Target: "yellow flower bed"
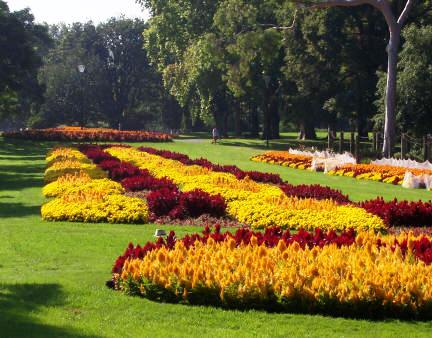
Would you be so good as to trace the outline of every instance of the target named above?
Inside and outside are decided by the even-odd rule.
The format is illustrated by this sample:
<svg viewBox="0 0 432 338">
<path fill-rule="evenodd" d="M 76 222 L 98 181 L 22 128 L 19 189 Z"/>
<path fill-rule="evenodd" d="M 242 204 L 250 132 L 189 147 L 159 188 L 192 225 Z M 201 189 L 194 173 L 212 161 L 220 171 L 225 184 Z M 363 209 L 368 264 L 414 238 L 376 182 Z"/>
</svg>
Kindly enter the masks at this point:
<svg viewBox="0 0 432 338">
<path fill-rule="evenodd" d="M 277 164 L 279 165 L 297 169 L 307 169 L 311 167 L 312 163 L 312 157 L 303 155 L 292 154 L 286 151 L 269 151 L 262 154 L 252 157 L 251 161 L 257 162 L 261 162 L 271 164 Z"/>
<path fill-rule="evenodd" d="M 287 197 L 279 187 L 269 184 L 257 183 L 247 178 L 240 180 L 231 174 L 215 172 L 199 166 L 188 166 L 174 160 L 167 159 L 131 148 L 112 147 L 106 150 L 110 154 L 124 161 L 128 161 L 141 168 L 149 170 L 157 178 L 167 177 L 174 181 L 184 191 L 190 191 L 196 189 L 200 189 L 213 195 L 220 194 L 226 201 L 228 206 L 227 210 L 229 215 L 255 228 L 261 228 L 275 225 L 284 227 L 312 229 L 316 228 L 341 230 L 353 227 L 357 229 L 373 229 L 377 230 L 385 228 L 384 222 L 378 217 L 368 213 L 363 209 L 352 206 L 339 206 L 333 201 L 300 201 L 293 197 Z"/>
<path fill-rule="evenodd" d="M 45 174 L 45 182 L 52 182 L 56 180 L 60 177 L 66 174 L 74 174 L 78 173 L 82 171 L 86 172 L 91 178 L 105 178 L 107 177 L 106 173 L 95 165 L 83 162 L 77 159 L 66 159 L 62 161 L 56 161 L 50 166 L 46 169 Z"/>
<path fill-rule="evenodd" d="M 90 164 L 91 162 L 85 155 L 78 150 L 74 148 L 70 148 L 58 147 L 60 148 L 55 148 L 46 156 L 47 167 L 51 166 L 54 163 L 58 161 L 63 161 L 67 159 L 71 159 L 80 161 L 81 163 L 85 163 Z"/>
<path fill-rule="evenodd" d="M 307 200 L 301 200 L 305 203 L 313 201 L 310 206 L 301 207 L 289 202 L 285 202 L 285 207 L 266 201 L 263 201 L 258 198 L 241 201 L 235 201 L 228 204 L 227 213 L 234 215 L 242 223 L 251 225 L 254 228 L 264 228 L 270 226 L 279 226 L 283 228 L 300 229 L 312 230 L 316 228 L 320 228 L 324 230 L 335 230 L 340 231 L 352 228 L 359 230 L 369 230 L 367 229 L 381 230 L 384 226 L 381 218 L 370 214 L 364 209 L 351 206 L 340 206 L 328 201 L 324 205 L 325 201 Z M 277 208 L 278 212 L 273 211 Z"/>
<path fill-rule="evenodd" d="M 151 296 L 150 292 L 155 286 L 187 302 L 194 302 L 201 296 L 204 302 L 213 299 L 210 295 L 216 296 L 221 304 L 254 304 L 277 303 L 281 305 L 306 304 L 305 309 L 324 309 L 331 312 L 347 310 L 352 313 L 359 309 L 363 311 L 389 310 L 392 315 L 402 313 L 431 315 L 429 310 L 432 305 L 432 266 L 416 259 L 410 247 L 405 257 L 398 246 L 393 252 L 389 246 L 379 248 L 376 244 L 379 236 L 365 233 L 358 235 L 355 244 L 338 248 L 335 244 L 319 247 L 302 249 L 297 242 L 287 246 L 282 239 L 277 246 L 272 248 L 257 245 L 253 236 L 250 244 L 237 247 L 234 238 L 217 244 L 210 238 L 207 244 L 199 242 L 187 249 L 182 242 L 177 242 L 173 251 L 163 247 L 150 252 L 142 259 L 130 259 L 125 262 L 121 274 L 115 275 L 117 287 L 126 291 L 134 290 L 144 296 Z M 395 236 L 382 237 L 383 242 L 394 243 Z M 414 239 L 411 235 L 407 243 L 412 243 Z"/>
<path fill-rule="evenodd" d="M 48 184 L 44 186 L 42 192 L 45 197 L 55 197 L 62 194 L 67 190 L 73 187 L 75 187 L 91 182 L 91 178 L 85 171 L 82 171 L 71 174 L 66 174 L 60 177 L 55 181 Z"/>
<path fill-rule="evenodd" d="M 46 157 L 49 165 L 45 173 L 45 180 L 49 182 L 43 189 L 43 194 L 47 197 L 55 197 L 54 199 L 44 204 L 41 209 L 42 219 L 50 221 L 102 222 L 117 223 L 145 223 L 148 219 L 148 206 L 144 200 L 124 196 L 124 189 L 120 184 L 106 178 L 106 173 L 93 164 L 78 150 L 71 148 L 57 148 Z"/>
<path fill-rule="evenodd" d="M 74 194 L 69 194 L 52 200 L 42 206 L 41 210 L 42 218 L 48 221 L 92 222 L 93 223 L 101 222 L 118 223 L 143 223 L 147 222 L 148 216 L 148 208 L 146 203 L 140 199 L 127 197 L 119 194 L 107 195 L 102 193 L 86 194 L 81 192 Z"/>
</svg>

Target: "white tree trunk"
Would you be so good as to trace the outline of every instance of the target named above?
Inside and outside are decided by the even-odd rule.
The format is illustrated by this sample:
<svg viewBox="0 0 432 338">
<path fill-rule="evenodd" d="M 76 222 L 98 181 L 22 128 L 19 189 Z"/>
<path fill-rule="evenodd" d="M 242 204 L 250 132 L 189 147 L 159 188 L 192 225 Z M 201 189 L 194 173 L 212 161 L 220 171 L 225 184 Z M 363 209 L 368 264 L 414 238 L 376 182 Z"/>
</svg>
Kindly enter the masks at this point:
<svg viewBox="0 0 432 338">
<path fill-rule="evenodd" d="M 395 126 L 396 104 L 397 71 L 398 53 L 400 42 L 400 27 L 393 27 L 390 31 L 390 37 L 388 47 L 387 49 L 388 59 L 387 80 L 385 98 L 385 117 L 384 136 L 383 155 L 390 158 L 392 154 L 393 147 L 395 143 Z"/>
</svg>

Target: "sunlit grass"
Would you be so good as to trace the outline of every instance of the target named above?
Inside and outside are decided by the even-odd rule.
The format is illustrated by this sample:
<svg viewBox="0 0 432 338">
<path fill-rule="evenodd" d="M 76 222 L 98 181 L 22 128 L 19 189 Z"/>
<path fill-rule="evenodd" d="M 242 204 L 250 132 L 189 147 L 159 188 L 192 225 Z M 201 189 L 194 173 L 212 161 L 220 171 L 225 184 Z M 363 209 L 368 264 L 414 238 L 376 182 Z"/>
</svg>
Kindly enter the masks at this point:
<svg viewBox="0 0 432 338">
<path fill-rule="evenodd" d="M 276 314 L 254 311 L 247 312 L 229 311 L 208 307 L 190 307 L 179 305 L 161 304 L 111 291 L 105 287 L 105 281 L 110 278 L 110 271 L 115 258 L 122 253 L 129 242 L 142 243 L 152 239 L 156 225 L 119 225 L 97 224 L 51 223 L 41 221 L 38 211 L 42 202 L 41 189 L 43 185 L 44 155 L 53 144 L 36 142 L 21 142 L 0 141 L 0 337 L 205 337 L 210 336 L 229 337 L 234 336 L 245 337 L 430 337 L 432 326 L 431 322 L 370 321 L 295 314 Z M 361 182 L 347 178 L 333 177 L 270 165 L 250 162 L 249 157 L 261 151 L 262 141 L 254 141 L 257 145 L 244 143 L 253 141 L 239 140 L 224 141 L 221 145 L 211 145 L 208 140 L 156 144 L 156 146 L 183 152 L 194 157 L 206 157 L 215 162 L 236 164 L 245 169 L 278 172 L 291 183 L 317 183 L 329 185 L 341 189 L 355 199 L 371 198 L 381 194 L 390 199 L 394 197 L 416 199 L 429 197 L 431 193 L 417 190 L 405 190 L 401 188 L 374 182 Z M 169 227 L 181 236 L 189 232 L 202 231 L 198 228 Z M 239 142 L 234 146 L 228 146 L 229 142 Z"/>
</svg>

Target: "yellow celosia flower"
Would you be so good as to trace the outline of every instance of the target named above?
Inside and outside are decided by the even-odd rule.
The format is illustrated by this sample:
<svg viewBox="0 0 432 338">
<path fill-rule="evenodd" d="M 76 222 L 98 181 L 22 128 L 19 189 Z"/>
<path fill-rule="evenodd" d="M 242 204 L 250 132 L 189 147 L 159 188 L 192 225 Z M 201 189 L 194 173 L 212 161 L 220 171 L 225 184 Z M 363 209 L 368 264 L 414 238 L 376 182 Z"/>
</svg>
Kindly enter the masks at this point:
<svg viewBox="0 0 432 338">
<path fill-rule="evenodd" d="M 360 234 L 355 244 L 338 248 L 335 244 L 309 249 L 301 249 L 297 242 L 287 246 L 281 241 L 276 247 L 270 248 L 254 245 L 242 245 L 237 247 L 230 240 L 220 243 L 213 242 L 208 245 L 198 242 L 187 250 L 182 243 L 177 243 L 172 251 L 164 247 L 150 252 L 142 259 L 130 259 L 124 265 L 121 277 L 120 288 L 128 288 L 129 278 L 138 285 L 144 280 L 175 293 L 178 287 L 184 287 L 183 296 L 187 300 L 190 294 L 218 294 L 221 300 L 234 299 L 238 302 L 244 302 L 261 300 L 306 301 L 318 304 L 343 304 L 360 302 L 393 307 L 402 310 L 406 308 L 416 311 L 432 306 L 432 265 L 428 265 L 418 260 L 403 256 L 399 247 L 393 251 L 390 246 L 377 248 L 376 241 L 380 239 L 387 243 L 392 243 L 397 239 L 406 238 L 406 234 L 385 237 L 368 232 Z M 415 239 L 412 235 L 408 235 L 410 243 Z M 167 284 L 166 280 L 173 281 Z"/>
</svg>

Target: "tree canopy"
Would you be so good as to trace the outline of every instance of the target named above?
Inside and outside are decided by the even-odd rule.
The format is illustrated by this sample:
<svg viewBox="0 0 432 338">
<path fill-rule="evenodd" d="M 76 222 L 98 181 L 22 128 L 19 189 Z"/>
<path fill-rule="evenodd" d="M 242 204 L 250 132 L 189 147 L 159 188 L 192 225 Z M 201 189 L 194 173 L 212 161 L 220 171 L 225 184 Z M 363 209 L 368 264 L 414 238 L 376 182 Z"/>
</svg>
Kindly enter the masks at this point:
<svg viewBox="0 0 432 338">
<path fill-rule="evenodd" d="M 0 24 L 6 38 L 0 40 L 0 112 L 21 111 L 25 126 L 49 126 L 72 123 L 128 128 L 207 130 L 216 125 L 224 135 L 229 132 L 266 138 L 278 138 L 281 130 L 299 130 L 299 138 L 315 138 L 315 128 L 329 128 L 333 130 L 357 130 L 361 136 L 373 129 L 381 130 L 388 119 L 389 65 L 398 59 L 390 56 L 391 38 L 388 19 L 369 1 L 327 0 L 323 1 L 253 0 L 186 1 L 182 0 L 139 0 L 152 14 L 148 22 L 123 18 L 112 19 L 96 26 L 92 22 L 47 27 L 35 24 L 29 10 L 11 13 L 4 2 L 0 1 Z M 432 0 L 412 3 L 406 0 L 385 1 L 396 19 L 400 12 L 406 27 L 397 43 L 401 45 L 395 105 L 396 129 L 421 136 L 430 130 L 430 94 L 431 60 L 429 56 L 432 15 Z M 78 64 L 86 65 L 84 74 L 77 70 Z"/>
</svg>

